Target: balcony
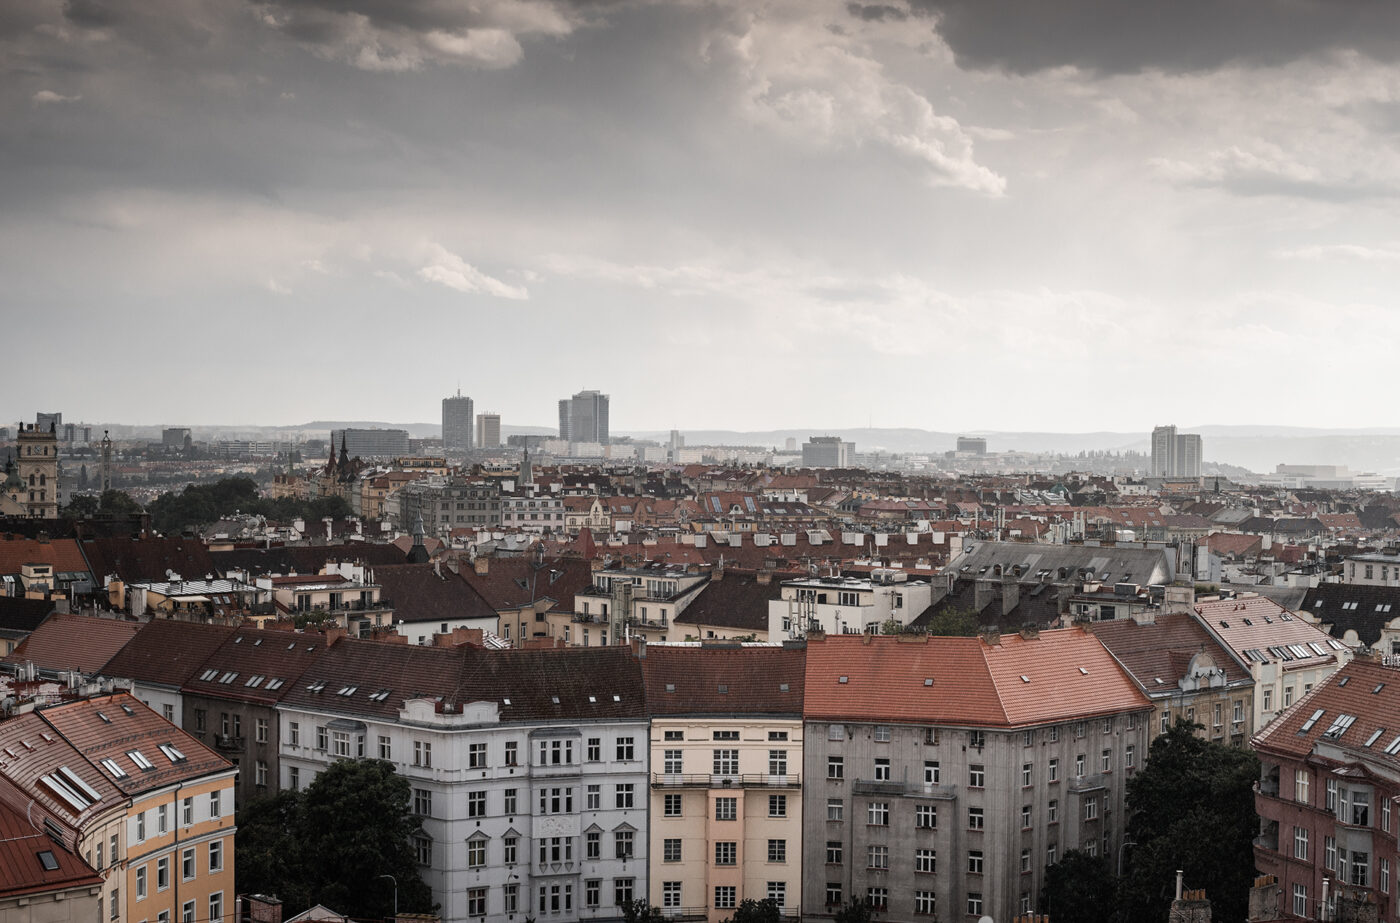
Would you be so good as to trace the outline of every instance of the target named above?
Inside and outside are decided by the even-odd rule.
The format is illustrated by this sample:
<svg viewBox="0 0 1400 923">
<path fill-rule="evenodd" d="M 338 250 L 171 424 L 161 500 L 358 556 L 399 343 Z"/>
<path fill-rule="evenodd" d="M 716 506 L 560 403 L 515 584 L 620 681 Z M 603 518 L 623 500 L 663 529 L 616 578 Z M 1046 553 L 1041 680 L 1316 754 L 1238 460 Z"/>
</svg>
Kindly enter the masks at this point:
<svg viewBox="0 0 1400 923">
<path fill-rule="evenodd" d="M 1107 789 L 1109 781 L 1109 777 L 1103 773 L 1072 777 L 1067 788 L 1070 793 L 1082 793 Z"/>
<path fill-rule="evenodd" d="M 858 779 L 852 782 L 852 794 L 858 795 L 920 796 L 945 800 L 950 800 L 956 798 L 956 787 L 951 785 L 932 783 Z"/>
<path fill-rule="evenodd" d="M 1278 853 L 1279 841 L 1279 825 L 1277 821 L 1262 821 L 1260 834 L 1253 839 L 1254 847 Z"/>
<path fill-rule="evenodd" d="M 216 749 L 226 751 L 242 751 L 244 748 L 244 738 L 240 736 L 224 735 L 219 735 L 215 737 L 214 742 Z"/>
<path fill-rule="evenodd" d="M 800 773 L 794 773 L 778 775 L 762 774 L 700 774 L 652 773 L 652 788 L 701 788 L 710 789 L 733 788 L 801 788 Z"/>
<path fill-rule="evenodd" d="M 687 923 L 687 921 L 703 921 L 708 919 L 709 907 L 696 907 L 661 908 L 661 916 L 668 921 L 676 921 L 676 923 Z"/>
</svg>

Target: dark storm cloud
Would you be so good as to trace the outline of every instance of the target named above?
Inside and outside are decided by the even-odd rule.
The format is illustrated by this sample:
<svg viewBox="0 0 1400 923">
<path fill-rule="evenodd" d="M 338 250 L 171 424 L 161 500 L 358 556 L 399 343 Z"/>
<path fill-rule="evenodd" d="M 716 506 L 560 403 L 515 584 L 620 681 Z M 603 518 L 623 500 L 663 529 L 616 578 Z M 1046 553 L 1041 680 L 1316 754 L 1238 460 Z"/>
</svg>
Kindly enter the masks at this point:
<svg viewBox="0 0 1400 923">
<path fill-rule="evenodd" d="M 1206 71 L 1230 64 L 1279 65 L 1317 53 L 1352 49 L 1384 62 L 1400 58 L 1400 5 L 1378 0 L 1178 0 L 1168 3 L 1108 0 L 910 0 L 913 10 L 936 19 L 936 30 L 950 46 L 961 66 L 1026 73 L 1062 66 L 1075 66 L 1103 73 L 1135 73 L 1152 69 L 1174 72 Z"/>
<path fill-rule="evenodd" d="M 865 4 L 853 2 L 847 5 L 847 10 L 852 16 L 867 21 L 903 21 L 908 18 L 908 14 L 905 10 L 893 6 L 877 4 Z"/>
</svg>

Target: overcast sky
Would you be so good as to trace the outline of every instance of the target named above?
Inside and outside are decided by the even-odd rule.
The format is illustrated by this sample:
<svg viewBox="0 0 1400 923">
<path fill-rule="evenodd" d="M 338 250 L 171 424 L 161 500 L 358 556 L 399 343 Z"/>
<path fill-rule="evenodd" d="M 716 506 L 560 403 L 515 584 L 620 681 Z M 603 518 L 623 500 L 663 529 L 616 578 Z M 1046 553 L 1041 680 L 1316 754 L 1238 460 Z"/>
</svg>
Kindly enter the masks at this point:
<svg viewBox="0 0 1400 923">
<path fill-rule="evenodd" d="M 587 387 L 611 393 L 613 430 L 867 425 L 938 429 L 1143 430 L 1157 424 L 1255 423 L 1367 427 L 1395 422 L 1381 407 L 1399 344 L 1400 4 L 1301 0 L 829 2 L 825 0 L 527 0 L 128 0 L 20 0 L 0 4 L 0 413 L 7 422 L 51 409 L 74 421 L 291 424 L 314 419 L 436 420 L 440 398 L 460 388 L 509 424 L 554 425 L 557 398 Z"/>
</svg>

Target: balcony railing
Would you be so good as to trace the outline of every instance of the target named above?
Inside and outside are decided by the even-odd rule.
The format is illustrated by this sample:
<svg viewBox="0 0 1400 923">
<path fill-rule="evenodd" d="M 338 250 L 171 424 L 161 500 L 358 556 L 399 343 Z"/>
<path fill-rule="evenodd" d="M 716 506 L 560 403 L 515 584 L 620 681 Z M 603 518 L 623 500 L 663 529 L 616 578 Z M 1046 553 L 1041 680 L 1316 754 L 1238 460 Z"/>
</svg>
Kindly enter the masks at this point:
<svg viewBox="0 0 1400 923">
<path fill-rule="evenodd" d="M 921 796 L 943 799 L 953 799 L 956 795 L 955 786 L 935 783 L 857 779 L 852 782 L 852 794 L 859 795 Z"/>
<path fill-rule="evenodd" d="M 1108 778 L 1102 773 L 1073 777 L 1069 782 L 1068 791 L 1072 793 L 1080 793 L 1103 789 L 1108 787 Z"/>
<path fill-rule="evenodd" d="M 708 919 L 709 908 L 700 907 L 661 908 L 661 914 L 664 919 L 670 921 L 677 921 L 677 923 L 686 923 L 686 921 L 700 921 Z"/>
<path fill-rule="evenodd" d="M 778 774 L 701 774 L 653 773 L 651 785 L 656 788 L 800 788 L 800 773 Z"/>
</svg>

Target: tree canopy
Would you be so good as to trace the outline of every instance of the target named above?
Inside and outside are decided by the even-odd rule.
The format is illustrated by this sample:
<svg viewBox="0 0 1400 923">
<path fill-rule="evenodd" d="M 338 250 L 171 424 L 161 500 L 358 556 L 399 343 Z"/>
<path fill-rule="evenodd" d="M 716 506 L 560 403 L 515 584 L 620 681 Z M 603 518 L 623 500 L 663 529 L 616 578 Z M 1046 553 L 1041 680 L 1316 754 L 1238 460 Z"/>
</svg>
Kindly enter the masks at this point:
<svg viewBox="0 0 1400 923">
<path fill-rule="evenodd" d="M 1083 850 L 1069 850 L 1055 863 L 1047 867 L 1040 895 L 1039 908 L 1057 923 L 1104 923 L 1114 918 L 1117 905 L 1117 882 L 1106 858 L 1091 855 Z"/>
<path fill-rule="evenodd" d="M 236 838 L 238 891 L 276 894 L 290 916 L 319 903 L 354 917 L 387 917 L 393 914 L 395 888 L 384 876 L 396 878 L 398 906 L 402 912 L 427 912 L 434 909 L 431 892 L 421 877 L 410 837 L 420 829 L 420 819 L 410 812 L 410 785 L 386 760 L 339 760 L 324 771 L 302 792 L 287 792 L 248 803 L 240 810 Z"/>
<path fill-rule="evenodd" d="M 980 626 L 976 611 L 954 607 L 948 607 L 931 616 L 923 628 L 927 634 L 937 636 L 975 636 L 979 634 Z"/>
<path fill-rule="evenodd" d="M 143 508 L 124 491 L 109 489 L 99 495 L 83 494 L 74 496 L 63 510 L 63 515 L 68 518 L 122 518 L 141 513 Z"/>
<path fill-rule="evenodd" d="M 762 900 L 745 899 L 741 901 L 731 917 L 727 918 L 723 923 L 779 923 L 781 916 L 781 909 L 776 900 L 770 898 Z"/>
<path fill-rule="evenodd" d="M 1187 887 L 1206 890 L 1217 919 L 1243 919 L 1247 915 L 1248 895 L 1255 874 L 1253 840 L 1259 831 L 1252 787 L 1259 777 L 1259 761 L 1253 752 L 1205 740 L 1194 734 L 1200 725 L 1180 721 L 1153 742 L 1145 765 L 1128 783 L 1128 864 L 1120 895 L 1129 919 L 1166 919 L 1173 895 L 1176 869 L 1182 869 Z"/>
<path fill-rule="evenodd" d="M 351 509 L 341 497 L 329 497 L 308 501 L 289 498 L 261 498 L 256 482 L 246 476 L 222 479 L 212 484 L 186 486 L 183 491 L 163 493 L 149 504 L 153 527 L 164 534 L 178 533 L 187 528 L 206 525 L 236 512 L 260 515 L 272 520 L 287 521 L 297 518 L 315 521 L 327 516 L 339 518 L 351 514 Z"/>
</svg>

